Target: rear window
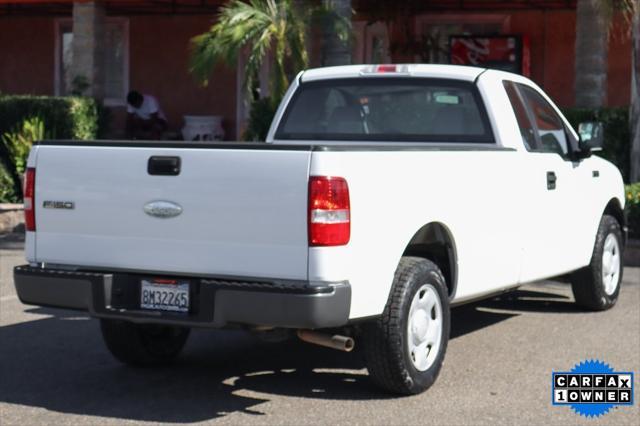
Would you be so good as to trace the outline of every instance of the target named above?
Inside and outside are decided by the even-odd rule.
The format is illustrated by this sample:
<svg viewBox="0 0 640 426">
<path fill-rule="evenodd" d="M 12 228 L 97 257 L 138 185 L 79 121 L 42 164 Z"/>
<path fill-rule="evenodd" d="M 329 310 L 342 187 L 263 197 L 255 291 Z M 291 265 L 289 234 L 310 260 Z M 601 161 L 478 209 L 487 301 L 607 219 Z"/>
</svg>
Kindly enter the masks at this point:
<svg viewBox="0 0 640 426">
<path fill-rule="evenodd" d="M 276 134 L 276 139 L 317 140 L 323 141 L 336 140 L 356 141 L 461 142 L 494 143 L 493 138 L 482 101 L 473 83 L 451 80 L 414 78 L 360 78 L 302 83 L 286 109 Z"/>
</svg>

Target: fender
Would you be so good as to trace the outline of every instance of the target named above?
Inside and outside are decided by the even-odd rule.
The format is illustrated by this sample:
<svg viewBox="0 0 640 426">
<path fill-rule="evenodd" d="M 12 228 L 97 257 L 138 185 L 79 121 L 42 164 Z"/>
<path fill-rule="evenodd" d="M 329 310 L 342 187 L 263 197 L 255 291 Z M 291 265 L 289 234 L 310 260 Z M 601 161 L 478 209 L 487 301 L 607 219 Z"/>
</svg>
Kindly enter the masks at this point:
<svg viewBox="0 0 640 426">
<path fill-rule="evenodd" d="M 438 265 L 446 279 L 450 300 L 454 299 L 457 287 L 458 265 L 457 251 L 455 241 L 449 227 L 439 221 L 433 221 L 424 225 L 417 231 L 413 235 L 406 245 L 404 250 L 401 256 L 409 256 L 422 257 L 430 260 Z"/>
</svg>

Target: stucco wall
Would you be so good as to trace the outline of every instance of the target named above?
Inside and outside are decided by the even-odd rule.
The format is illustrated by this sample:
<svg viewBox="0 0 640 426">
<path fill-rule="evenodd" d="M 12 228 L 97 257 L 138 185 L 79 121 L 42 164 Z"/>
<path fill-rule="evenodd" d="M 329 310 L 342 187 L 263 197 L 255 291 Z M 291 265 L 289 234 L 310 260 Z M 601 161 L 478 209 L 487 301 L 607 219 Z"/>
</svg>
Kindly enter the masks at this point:
<svg viewBox="0 0 640 426">
<path fill-rule="evenodd" d="M 54 90 L 54 22 L 52 18 L 42 18 L 2 17 L 0 21 L 0 93 L 13 93 L 51 95 Z"/>
<path fill-rule="evenodd" d="M 165 112 L 172 127 L 179 128 L 183 125 L 182 115 L 221 115 L 225 118 L 223 124 L 227 139 L 235 137 L 236 106 L 236 83 L 235 70 L 227 67 L 218 67 L 212 74 L 208 87 L 204 88 L 197 84 L 188 71 L 189 41 L 192 37 L 205 31 L 211 24 L 211 16 L 141 16 L 130 18 L 129 24 L 130 32 L 130 88 L 156 96 Z"/>
<path fill-rule="evenodd" d="M 159 100 L 168 117 L 172 129 L 179 130 L 183 124 L 182 116 L 186 114 L 210 114 L 223 116 L 226 139 L 236 139 L 236 74 L 234 68 L 220 67 L 214 71 L 208 87 L 202 89 L 188 73 L 189 38 L 206 30 L 211 24 L 212 16 L 131 16 L 129 20 L 130 88 L 155 95 Z M 530 42 L 532 78 L 548 91 L 561 107 L 573 105 L 575 22 L 575 11 L 505 11 L 510 17 L 510 33 L 528 34 Z M 54 19 L 43 17 L 0 17 L 0 91 L 6 93 L 54 94 Z M 631 41 L 620 32 L 615 30 L 610 40 L 608 88 L 608 103 L 612 106 L 629 105 Z M 113 115 L 115 130 L 121 129 L 124 108 L 116 108 Z M 312 43 L 314 54 L 319 55 L 318 33 L 314 33 Z M 614 26 L 619 27 L 622 23 L 621 17 L 617 17 Z"/>
<path fill-rule="evenodd" d="M 511 16 L 511 32 L 517 34 L 528 34 L 530 39 L 531 57 L 531 78 L 548 92 L 553 99 L 561 106 L 572 106 L 574 102 L 574 84 L 575 62 L 574 58 L 576 17 L 575 11 L 535 11 L 513 12 Z M 610 38 L 609 48 L 608 91 L 607 102 L 609 106 L 629 106 L 630 93 L 631 49 L 630 38 L 619 30 L 623 22 L 621 16 L 616 16 L 613 25 L 614 29 Z"/>
<path fill-rule="evenodd" d="M 152 94 L 157 97 L 168 118 L 172 130 L 178 131 L 183 125 L 183 115 L 222 115 L 227 140 L 235 138 L 236 112 L 236 84 L 235 69 L 221 66 L 214 71 L 208 87 L 203 88 L 188 74 L 188 55 L 189 41 L 193 36 L 203 32 L 211 25 L 211 16 L 135 16 L 129 18 L 129 86 L 142 92 Z M 54 95 L 54 74 L 55 22 L 54 18 L 38 18 L 12 17 L 0 19 L 0 91 L 4 93 Z M 114 134 L 118 134 L 123 124 L 124 108 L 114 108 L 112 115 Z"/>
<path fill-rule="evenodd" d="M 574 102 L 574 83 L 575 63 L 574 59 L 576 15 L 574 10 L 518 10 L 512 11 L 491 10 L 486 13 L 462 12 L 434 12 L 429 15 L 436 21 L 440 19 L 444 22 L 451 22 L 452 19 L 470 23 L 477 23 L 495 19 L 499 22 L 501 17 L 507 19 L 505 32 L 527 36 L 529 40 L 531 78 L 539 85 L 544 88 L 559 105 L 565 107 L 572 106 Z M 609 43 L 608 106 L 629 106 L 631 59 L 631 46 L 629 38 L 619 29 L 623 24 L 622 16 L 616 16 L 613 23 L 614 29 Z M 403 43 L 405 31 L 404 22 L 400 25 L 395 25 L 392 29 L 392 44 Z M 404 52 L 396 52 L 391 56 L 395 62 L 413 61 L 414 54 Z"/>
<path fill-rule="evenodd" d="M 631 65 L 632 47 L 631 39 L 628 33 L 623 28 L 625 27 L 622 16 L 617 16 L 613 23 L 613 29 L 611 33 L 609 45 L 608 84 L 608 104 L 611 106 L 627 106 L 630 104 L 631 85 L 631 75 L 632 69 Z"/>
</svg>

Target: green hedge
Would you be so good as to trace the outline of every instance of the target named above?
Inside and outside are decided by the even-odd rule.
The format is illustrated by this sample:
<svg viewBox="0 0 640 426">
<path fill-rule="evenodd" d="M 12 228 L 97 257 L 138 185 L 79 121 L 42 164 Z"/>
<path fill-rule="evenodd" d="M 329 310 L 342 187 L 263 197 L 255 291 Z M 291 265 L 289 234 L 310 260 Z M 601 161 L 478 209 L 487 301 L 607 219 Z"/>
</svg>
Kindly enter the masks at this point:
<svg viewBox="0 0 640 426">
<path fill-rule="evenodd" d="M 640 182 L 625 186 L 626 203 L 625 208 L 627 213 L 629 232 L 630 237 L 635 238 L 640 238 Z"/>
<path fill-rule="evenodd" d="M 17 203 L 20 201 L 20 197 L 16 189 L 14 184 L 14 180 L 7 170 L 3 163 L 0 161 L 0 203 Z"/>
<path fill-rule="evenodd" d="M 98 133 L 99 109 L 96 101 L 92 98 L 32 96 L 24 95 L 0 95 L 0 134 L 12 131 L 27 118 L 39 117 L 44 121 L 45 129 L 52 138 L 61 139 L 91 139 L 96 138 Z"/>
<path fill-rule="evenodd" d="M 100 125 L 108 126 L 108 120 L 103 110 L 93 98 L 71 97 L 57 97 L 18 95 L 6 95 L 0 94 L 0 136 L 19 131 L 20 126 L 28 119 L 39 118 L 44 124 L 45 133 L 48 138 L 63 139 L 93 139 L 97 137 Z M 15 160 L 3 143 L 0 143 L 0 202 L 18 202 L 21 197 L 21 189 L 19 185 L 19 171 Z"/>
<path fill-rule="evenodd" d="M 630 173 L 630 144 L 631 138 L 629 122 L 629 112 L 628 108 L 614 108 L 590 109 L 568 108 L 562 111 L 577 132 L 579 122 L 595 121 L 599 121 L 603 123 L 605 141 L 603 151 L 596 154 L 614 163 L 620 170 L 625 181 L 629 183 Z"/>
</svg>

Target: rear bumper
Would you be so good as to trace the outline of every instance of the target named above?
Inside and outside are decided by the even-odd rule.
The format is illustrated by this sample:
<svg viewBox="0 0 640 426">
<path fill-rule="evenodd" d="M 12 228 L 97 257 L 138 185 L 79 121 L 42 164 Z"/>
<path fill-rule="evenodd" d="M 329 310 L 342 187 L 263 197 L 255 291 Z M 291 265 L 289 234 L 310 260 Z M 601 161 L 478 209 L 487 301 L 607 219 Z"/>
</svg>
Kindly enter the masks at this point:
<svg viewBox="0 0 640 426">
<path fill-rule="evenodd" d="M 197 327 L 221 328 L 229 324 L 238 324 L 292 328 L 324 328 L 344 325 L 348 322 L 351 298 L 351 290 L 348 282 L 325 283 L 311 283 L 302 281 L 268 280 L 250 281 L 207 278 L 177 277 L 189 280 L 191 305 L 189 313 L 178 313 L 141 310 L 139 306 L 140 298 L 140 279 L 154 274 L 137 274 L 116 272 L 74 271 L 34 267 L 26 265 L 14 267 L 14 281 L 19 299 L 26 304 L 88 311 L 93 317 L 110 318 L 142 323 L 156 323 Z"/>
</svg>

